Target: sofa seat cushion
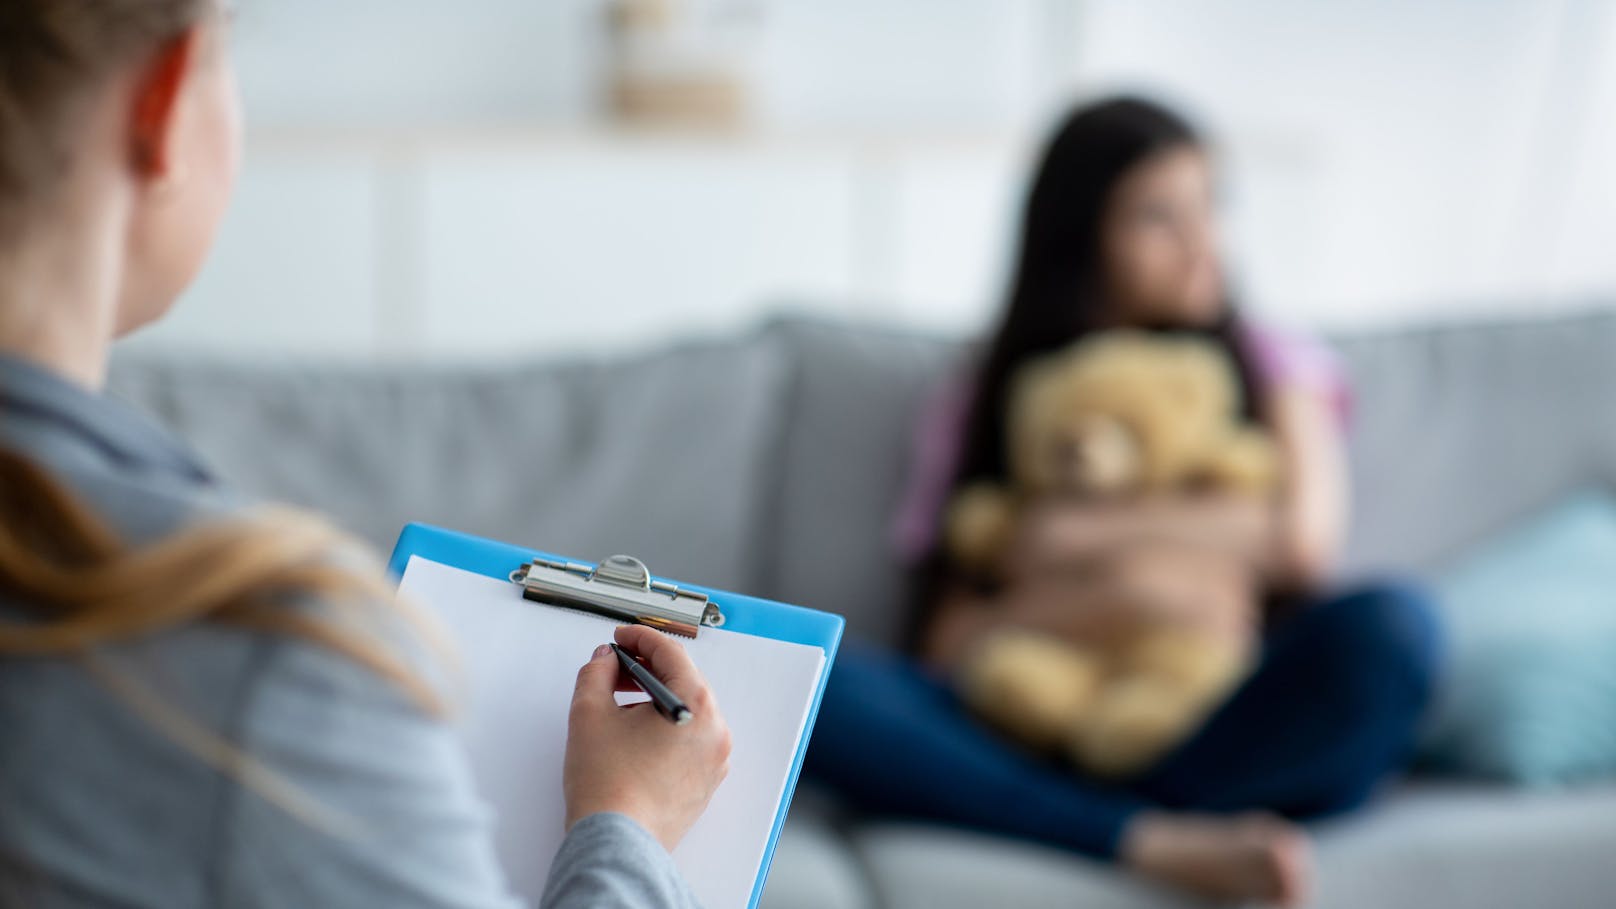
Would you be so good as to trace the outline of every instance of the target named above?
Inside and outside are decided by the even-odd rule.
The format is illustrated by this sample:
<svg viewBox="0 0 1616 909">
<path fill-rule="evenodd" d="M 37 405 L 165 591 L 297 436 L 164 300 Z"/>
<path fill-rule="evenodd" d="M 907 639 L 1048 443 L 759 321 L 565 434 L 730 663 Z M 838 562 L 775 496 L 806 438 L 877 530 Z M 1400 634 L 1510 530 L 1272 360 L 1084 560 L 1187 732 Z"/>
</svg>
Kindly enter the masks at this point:
<svg viewBox="0 0 1616 909">
<path fill-rule="evenodd" d="M 1489 784 L 1423 781 L 1402 786 L 1364 816 L 1344 818 L 1319 828 L 1321 908 L 1462 906 L 1484 909 L 1611 906 L 1616 887 L 1616 781 L 1556 790 L 1529 790 Z"/>
<path fill-rule="evenodd" d="M 1560 791 L 1530 791 L 1490 785 L 1419 782 L 1398 787 L 1365 812 L 1317 826 L 1318 891 L 1315 909 L 1426 909 L 1432 905 L 1497 909 L 1607 906 L 1616 888 L 1616 782 Z M 1079 907 L 1086 909 L 1181 909 L 1202 905 L 1124 875 L 1112 867 L 1053 848 L 933 825 L 870 821 L 853 835 L 883 905 L 898 909 L 945 909 L 988 906 Z"/>
<path fill-rule="evenodd" d="M 1196 904 L 1164 889 L 1118 873 L 1112 866 L 1056 848 L 965 830 L 918 823 L 878 822 L 864 825 L 853 837 L 885 909 L 978 909 L 984 907 L 1045 907 L 1065 909 L 1192 909 Z"/>
<path fill-rule="evenodd" d="M 807 788 L 798 790 L 777 844 L 769 876 L 759 904 L 760 909 L 873 909 L 879 904 L 861 861 L 842 832 L 836 812 L 830 803 Z"/>
</svg>

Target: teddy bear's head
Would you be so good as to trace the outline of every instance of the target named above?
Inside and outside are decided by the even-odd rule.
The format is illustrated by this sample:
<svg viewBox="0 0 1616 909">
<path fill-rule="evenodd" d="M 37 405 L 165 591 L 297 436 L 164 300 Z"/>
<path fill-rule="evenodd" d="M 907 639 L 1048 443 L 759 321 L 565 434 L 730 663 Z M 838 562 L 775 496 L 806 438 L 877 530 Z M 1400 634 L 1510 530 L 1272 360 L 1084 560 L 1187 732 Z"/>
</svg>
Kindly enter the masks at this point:
<svg viewBox="0 0 1616 909">
<path fill-rule="evenodd" d="M 1227 357 L 1207 340 L 1116 331 L 1094 336 L 1024 367 L 1015 379 L 1008 417 L 1007 440 L 1012 481 L 1027 493 L 1091 496 L 1127 495 L 1178 488 L 1207 478 L 1199 475 L 1210 463 L 1209 454 L 1233 437 L 1239 425 L 1237 380 Z"/>
</svg>

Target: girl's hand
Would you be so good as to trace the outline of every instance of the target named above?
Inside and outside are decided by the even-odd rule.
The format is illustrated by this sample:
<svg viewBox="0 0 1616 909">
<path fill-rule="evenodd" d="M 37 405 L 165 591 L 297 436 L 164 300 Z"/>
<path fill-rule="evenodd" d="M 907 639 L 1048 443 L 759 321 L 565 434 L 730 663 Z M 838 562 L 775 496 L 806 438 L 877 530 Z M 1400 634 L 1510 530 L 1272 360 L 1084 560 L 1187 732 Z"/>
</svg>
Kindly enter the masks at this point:
<svg viewBox="0 0 1616 909">
<path fill-rule="evenodd" d="M 1017 581 L 1047 578 L 1052 573 L 1061 573 L 1089 566 L 1112 551 L 1139 543 L 1158 531 L 1155 522 L 1144 520 L 1144 515 L 1153 504 L 1138 500 L 1086 501 L 1048 497 L 1025 504 L 1018 515 L 1002 569 L 1002 576 Z"/>
<path fill-rule="evenodd" d="M 641 660 L 689 706 L 695 717 L 683 726 L 670 723 L 647 702 L 620 708 L 613 695 L 616 690 L 639 690 L 620 669 L 617 656 L 603 643 L 580 670 L 571 709 L 563 775 L 567 830 L 584 817 L 601 812 L 619 812 L 640 823 L 671 852 L 700 815 L 728 771 L 732 738 L 708 686 L 684 649 L 665 634 L 644 626 L 628 625 L 616 628 L 615 640 Z"/>
<path fill-rule="evenodd" d="M 1023 510 L 1015 539 L 1003 565 L 1004 576 L 1013 580 L 1046 576 L 1051 572 L 1086 567 L 1120 549 L 1145 544 L 1185 545 L 1219 552 L 1267 575 L 1276 556 L 1274 503 L 1258 497 L 1205 495 L 1082 503 L 1058 500 L 1031 504 Z"/>
</svg>

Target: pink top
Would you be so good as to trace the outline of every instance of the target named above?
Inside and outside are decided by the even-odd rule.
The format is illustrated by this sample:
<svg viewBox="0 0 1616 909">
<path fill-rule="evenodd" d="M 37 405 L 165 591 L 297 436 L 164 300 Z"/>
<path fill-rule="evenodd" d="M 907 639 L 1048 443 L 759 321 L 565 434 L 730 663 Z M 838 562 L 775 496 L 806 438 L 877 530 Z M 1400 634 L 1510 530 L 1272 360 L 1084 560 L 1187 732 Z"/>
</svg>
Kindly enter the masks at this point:
<svg viewBox="0 0 1616 909">
<path fill-rule="evenodd" d="M 894 517 L 891 530 L 893 547 L 905 562 L 911 563 L 923 557 L 935 542 L 943 503 L 956 470 L 973 390 L 967 377 L 956 376 L 943 383 L 928 399 L 916 424 L 909 482 Z M 1344 428 L 1350 417 L 1351 395 L 1344 367 L 1336 352 L 1313 338 L 1252 325 L 1243 338 L 1261 382 L 1270 388 L 1289 387 L 1311 390 L 1328 399 Z"/>
</svg>

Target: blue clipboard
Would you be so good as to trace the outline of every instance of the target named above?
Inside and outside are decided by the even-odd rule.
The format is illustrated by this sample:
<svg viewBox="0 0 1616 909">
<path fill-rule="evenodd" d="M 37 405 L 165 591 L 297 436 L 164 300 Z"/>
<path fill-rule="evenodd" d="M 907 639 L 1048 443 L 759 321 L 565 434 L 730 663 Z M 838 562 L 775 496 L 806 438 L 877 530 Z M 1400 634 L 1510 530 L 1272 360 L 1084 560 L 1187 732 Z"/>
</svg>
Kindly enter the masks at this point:
<svg viewBox="0 0 1616 909">
<path fill-rule="evenodd" d="M 779 837 L 799 777 L 808 744 L 845 625 L 842 616 L 681 582 L 679 587 L 705 594 L 724 611 L 724 630 L 817 647 L 825 653 L 825 666 L 810 707 L 804 731 L 791 767 L 764 854 L 762 865 L 749 900 L 749 909 L 756 909 L 763 891 Z M 507 580 L 513 570 L 537 556 L 563 558 L 557 554 L 526 548 L 419 523 L 406 524 L 390 557 L 388 569 L 395 582 L 401 579 L 409 560 L 413 556 L 492 578 Z"/>
</svg>

